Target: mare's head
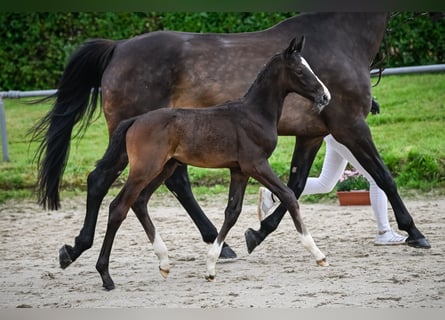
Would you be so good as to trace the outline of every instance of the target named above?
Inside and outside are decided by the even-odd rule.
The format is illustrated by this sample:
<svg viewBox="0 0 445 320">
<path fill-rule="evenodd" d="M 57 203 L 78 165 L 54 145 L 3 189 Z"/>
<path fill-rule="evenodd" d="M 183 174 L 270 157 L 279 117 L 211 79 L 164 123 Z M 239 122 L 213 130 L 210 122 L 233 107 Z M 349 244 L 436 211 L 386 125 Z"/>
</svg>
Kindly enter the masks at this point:
<svg viewBox="0 0 445 320">
<path fill-rule="evenodd" d="M 305 38 L 303 35 L 299 42 L 294 38 L 287 49 L 283 51 L 282 56 L 285 66 L 285 72 L 284 77 L 290 90 L 299 94 L 313 101 L 319 112 L 321 112 L 326 105 L 330 102 L 331 96 L 329 91 L 327 88 L 315 74 L 312 70 L 308 63 L 301 54 L 305 42 Z"/>
</svg>

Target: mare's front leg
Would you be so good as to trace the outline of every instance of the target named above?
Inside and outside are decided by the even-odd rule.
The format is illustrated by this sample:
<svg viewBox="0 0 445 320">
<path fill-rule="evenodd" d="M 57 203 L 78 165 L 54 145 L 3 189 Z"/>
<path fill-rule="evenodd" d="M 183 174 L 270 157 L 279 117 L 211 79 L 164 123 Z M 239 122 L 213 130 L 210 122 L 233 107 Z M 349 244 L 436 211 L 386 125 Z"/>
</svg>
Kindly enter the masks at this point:
<svg viewBox="0 0 445 320">
<path fill-rule="evenodd" d="M 224 221 L 222 227 L 208 253 L 207 262 L 207 272 L 206 279 L 209 281 L 214 281 L 216 274 L 216 263 L 222 249 L 223 244 L 226 237 L 231 228 L 234 226 L 241 212 L 245 190 L 248 182 L 249 177 L 244 174 L 238 169 L 231 168 L 231 179 L 229 191 L 228 203 L 226 208 Z"/>
<path fill-rule="evenodd" d="M 212 243 L 216 238 L 218 233 L 216 228 L 207 217 L 197 202 L 192 192 L 190 183 L 187 172 L 187 165 L 177 167 L 173 174 L 165 181 L 165 184 L 178 200 L 187 212 L 200 231 L 203 241 L 207 243 Z M 220 257 L 223 258 L 236 258 L 236 253 L 224 242 Z"/>
<path fill-rule="evenodd" d="M 303 137 L 299 137 L 296 141 L 292 158 L 288 184 L 288 187 L 292 189 L 296 197 L 299 198 L 303 190 L 313 162 L 318 151 L 322 143 L 322 137 L 313 138 Z M 247 229 L 245 233 L 245 238 L 248 251 L 250 253 L 271 233 L 275 231 L 287 210 L 284 204 L 282 202 L 275 210 L 275 211 L 262 221 L 259 230 Z"/>
<path fill-rule="evenodd" d="M 344 145 L 348 148 L 363 167 L 374 179 L 377 184 L 385 193 L 392 206 L 399 229 L 407 232 L 409 236 L 406 241 L 408 245 L 417 248 L 429 248 L 431 247 L 428 241 L 415 225 L 413 219 L 409 213 L 398 193 L 396 184 L 390 172 L 382 160 L 374 144 L 369 127 L 363 119 L 362 121 L 357 121 L 354 127 L 348 128 L 353 131 L 344 130 L 331 131 L 336 140 Z"/>
<path fill-rule="evenodd" d="M 83 252 L 92 247 L 93 243 L 96 225 L 100 206 L 111 185 L 115 181 L 127 164 L 128 162 L 126 155 L 122 155 L 116 163 L 114 167 L 109 170 L 105 170 L 97 166 L 88 176 L 87 183 L 87 190 L 86 213 L 82 229 L 81 229 L 79 234 L 75 239 L 74 247 L 66 244 L 61 247 L 59 251 L 59 263 L 62 269 L 64 269 L 77 259 Z"/>
<path fill-rule="evenodd" d="M 316 245 L 311 235 L 304 224 L 300 214 L 299 205 L 296 197 L 293 191 L 282 182 L 275 174 L 270 167 L 269 162 L 265 161 L 259 165 L 258 165 L 252 173 L 252 177 L 260 182 L 279 198 L 281 202 L 289 212 L 299 235 L 302 243 L 306 250 L 315 258 L 316 262 L 319 266 L 329 266 L 328 262 L 326 261 L 326 257 L 319 249 Z"/>
</svg>

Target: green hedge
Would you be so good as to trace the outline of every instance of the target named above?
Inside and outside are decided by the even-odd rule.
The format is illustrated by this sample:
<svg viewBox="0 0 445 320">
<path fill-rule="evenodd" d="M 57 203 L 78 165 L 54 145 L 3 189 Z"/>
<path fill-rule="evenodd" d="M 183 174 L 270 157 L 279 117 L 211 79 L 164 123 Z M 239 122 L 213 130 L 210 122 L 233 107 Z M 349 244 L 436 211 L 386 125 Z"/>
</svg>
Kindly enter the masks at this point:
<svg viewBox="0 0 445 320">
<path fill-rule="evenodd" d="M 156 30 L 176 30 L 198 32 L 239 32 L 259 30 L 267 28 L 286 18 L 296 14 L 295 12 L 279 13 L 236 13 L 214 12 L 190 13 L 21 13 L 2 13 L 0 15 L 0 86 L 0 91 L 15 90 L 31 90 L 56 88 L 60 75 L 69 56 L 79 44 L 89 38 L 101 37 L 115 39 L 125 39 L 139 34 Z M 442 15 L 405 13 L 394 14 L 389 25 L 390 31 L 387 36 L 385 50 L 390 58 L 385 61 L 386 66 L 396 66 L 444 63 L 445 41 L 445 20 Z"/>
<path fill-rule="evenodd" d="M 385 63 L 387 67 L 409 66 L 418 65 L 445 63 L 445 18 L 444 13 L 398 13 L 392 15 L 388 28 L 388 32 L 382 45 L 382 48 L 387 55 L 387 60 Z"/>
</svg>

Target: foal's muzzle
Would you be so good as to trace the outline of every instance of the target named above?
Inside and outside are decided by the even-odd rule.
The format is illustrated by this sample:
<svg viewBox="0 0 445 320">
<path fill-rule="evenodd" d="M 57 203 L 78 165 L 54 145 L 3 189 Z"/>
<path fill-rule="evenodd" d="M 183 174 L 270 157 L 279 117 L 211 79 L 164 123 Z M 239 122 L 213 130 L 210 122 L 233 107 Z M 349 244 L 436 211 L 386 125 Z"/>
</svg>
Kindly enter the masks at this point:
<svg viewBox="0 0 445 320">
<path fill-rule="evenodd" d="M 330 93 L 328 92 L 326 92 L 321 95 L 315 100 L 315 104 L 319 112 L 321 112 L 324 108 L 327 104 L 328 105 L 331 99 Z"/>
</svg>

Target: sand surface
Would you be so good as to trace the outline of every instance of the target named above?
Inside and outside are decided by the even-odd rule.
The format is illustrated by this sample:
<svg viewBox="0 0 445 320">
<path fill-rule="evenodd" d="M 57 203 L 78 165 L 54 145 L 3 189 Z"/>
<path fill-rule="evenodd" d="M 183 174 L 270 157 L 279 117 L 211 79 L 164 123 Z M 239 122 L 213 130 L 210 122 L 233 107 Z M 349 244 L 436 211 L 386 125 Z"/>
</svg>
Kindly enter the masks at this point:
<svg viewBox="0 0 445 320">
<path fill-rule="evenodd" d="M 249 256 L 245 245 L 244 232 L 248 227 L 258 228 L 255 196 L 248 196 L 239 220 L 228 236 L 227 241 L 239 256 L 232 260 L 219 260 L 217 264 L 217 277 L 215 282 L 207 282 L 204 278 L 208 245 L 202 242 L 199 233 L 184 210 L 172 196 L 156 195 L 150 203 L 151 216 L 168 248 L 171 267 L 170 276 L 165 281 L 158 272 L 158 261 L 148 240 L 134 214 L 130 212 L 117 235 L 111 256 L 110 271 L 117 288 L 109 292 L 103 290 L 101 279 L 95 268 L 106 225 L 110 198 L 106 198 L 99 216 L 94 245 L 64 271 L 58 265 L 58 251 L 62 244 L 72 244 L 82 225 L 85 205 L 83 197 L 62 200 L 63 209 L 56 212 L 44 211 L 31 201 L 8 202 L 0 206 L 0 308 L 32 307 L 39 308 L 155 307 L 160 308 L 277 307 L 306 308 L 329 307 L 370 307 L 375 308 L 398 307 L 445 307 L 445 199 L 409 200 L 405 202 L 418 228 L 425 234 L 433 247 L 428 250 L 401 246 L 383 247 L 374 245 L 375 223 L 370 206 L 345 207 L 334 204 L 300 204 L 303 218 L 319 248 L 326 254 L 331 265 L 326 268 L 318 267 L 302 246 L 290 217 L 286 215 L 276 232 L 271 235 Z M 201 202 L 202 207 L 218 228 L 222 225 L 225 197 L 217 197 Z M 396 228 L 394 216 L 390 209 L 390 223 Z"/>
</svg>

